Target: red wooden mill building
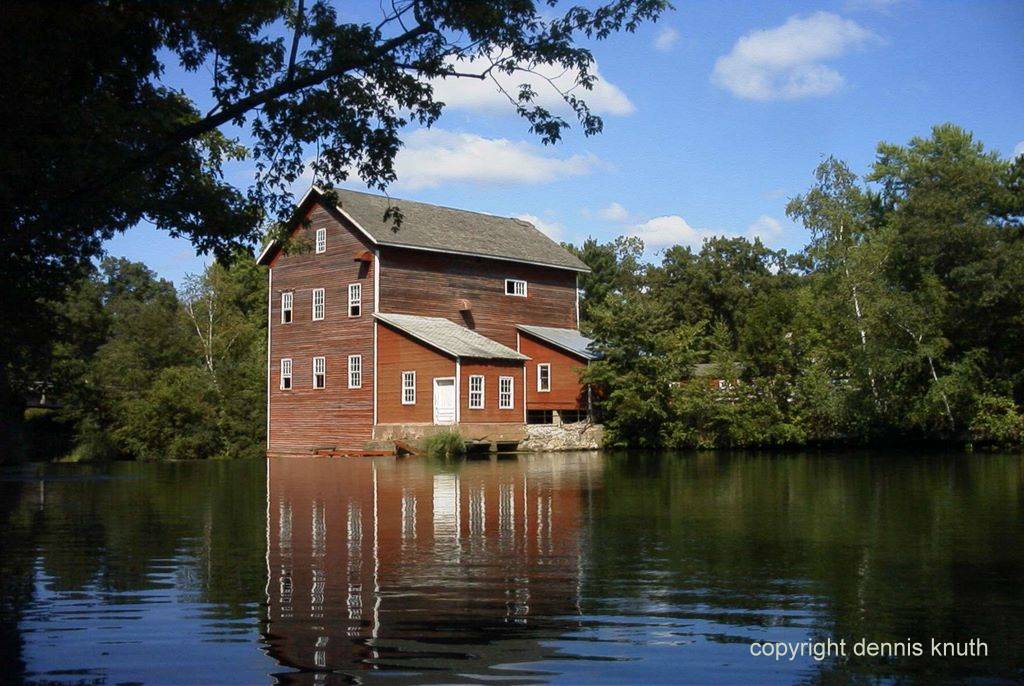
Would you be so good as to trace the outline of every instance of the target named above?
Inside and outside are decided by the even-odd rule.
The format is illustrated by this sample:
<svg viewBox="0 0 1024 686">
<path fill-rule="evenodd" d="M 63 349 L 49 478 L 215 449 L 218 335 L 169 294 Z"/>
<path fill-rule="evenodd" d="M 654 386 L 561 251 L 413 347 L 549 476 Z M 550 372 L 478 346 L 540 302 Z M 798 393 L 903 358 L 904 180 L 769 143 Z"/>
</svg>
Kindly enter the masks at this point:
<svg viewBox="0 0 1024 686">
<path fill-rule="evenodd" d="M 579 419 L 588 413 L 589 396 L 578 380 L 578 371 L 594 358 L 590 341 L 578 332 L 577 274 L 589 270 L 580 260 L 525 221 L 336 189 L 336 204 L 315 186 L 304 196 L 297 209 L 293 229 L 311 249 L 289 252 L 272 242 L 257 259 L 269 268 L 269 305 L 267 438 L 269 454 L 368 450 L 395 440 L 417 439 L 443 427 L 456 427 L 466 439 L 513 443 L 525 437 L 525 424 Z M 398 230 L 383 217 L 391 204 L 399 207 L 404 218 Z"/>
</svg>

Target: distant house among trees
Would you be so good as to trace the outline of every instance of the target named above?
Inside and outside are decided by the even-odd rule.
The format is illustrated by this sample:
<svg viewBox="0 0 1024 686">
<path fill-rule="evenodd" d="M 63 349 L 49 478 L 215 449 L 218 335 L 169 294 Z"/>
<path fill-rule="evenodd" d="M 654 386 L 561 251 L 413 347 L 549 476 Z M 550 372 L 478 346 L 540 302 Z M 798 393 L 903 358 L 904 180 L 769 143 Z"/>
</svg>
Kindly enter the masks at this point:
<svg viewBox="0 0 1024 686">
<path fill-rule="evenodd" d="M 741 370 L 738 365 L 730 364 L 725 365 L 718 363 L 698 363 L 693 366 L 692 378 L 701 382 L 706 383 L 708 387 L 714 390 L 729 390 L 735 388 L 739 381 Z M 722 372 L 731 372 L 726 374 Z"/>
</svg>

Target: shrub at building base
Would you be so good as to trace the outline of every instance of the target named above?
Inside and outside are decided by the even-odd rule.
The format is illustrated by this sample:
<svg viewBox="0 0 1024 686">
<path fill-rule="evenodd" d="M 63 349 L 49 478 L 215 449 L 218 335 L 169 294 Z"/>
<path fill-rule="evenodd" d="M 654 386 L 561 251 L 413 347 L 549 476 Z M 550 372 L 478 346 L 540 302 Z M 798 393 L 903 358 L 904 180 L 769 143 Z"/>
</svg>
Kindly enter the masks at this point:
<svg viewBox="0 0 1024 686">
<path fill-rule="evenodd" d="M 460 433 L 452 430 L 448 430 L 430 436 L 425 440 L 424 445 L 427 455 L 431 458 L 445 461 L 449 461 L 460 458 L 464 455 L 466 451 L 465 442 Z"/>
</svg>

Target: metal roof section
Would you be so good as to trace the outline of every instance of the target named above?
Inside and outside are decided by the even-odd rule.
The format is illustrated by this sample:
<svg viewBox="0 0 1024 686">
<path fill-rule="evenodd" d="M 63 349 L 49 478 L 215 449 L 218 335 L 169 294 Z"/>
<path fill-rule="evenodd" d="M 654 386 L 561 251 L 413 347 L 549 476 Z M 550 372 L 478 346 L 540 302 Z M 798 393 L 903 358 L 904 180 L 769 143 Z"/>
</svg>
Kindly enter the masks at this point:
<svg viewBox="0 0 1024 686">
<path fill-rule="evenodd" d="M 528 357 L 510 348 L 444 318 L 399 314 L 379 313 L 374 315 L 379 320 L 443 352 L 459 358 L 512 360 L 519 361 L 528 360 Z"/>
<path fill-rule="evenodd" d="M 601 356 L 592 348 L 594 340 L 582 335 L 578 330 L 574 329 L 524 325 L 517 325 L 516 328 L 541 340 L 553 345 L 564 349 L 588 360 L 596 360 Z"/>
</svg>

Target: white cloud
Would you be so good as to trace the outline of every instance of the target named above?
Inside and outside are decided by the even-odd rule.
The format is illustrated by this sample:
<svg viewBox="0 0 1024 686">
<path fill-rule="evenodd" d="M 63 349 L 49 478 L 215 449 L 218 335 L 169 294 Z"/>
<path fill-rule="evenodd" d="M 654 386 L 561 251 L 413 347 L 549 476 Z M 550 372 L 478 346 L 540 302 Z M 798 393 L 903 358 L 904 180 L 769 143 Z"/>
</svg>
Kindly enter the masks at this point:
<svg viewBox="0 0 1024 686">
<path fill-rule="evenodd" d="M 660 51 L 665 52 L 670 51 L 679 39 L 679 34 L 677 30 L 670 26 L 665 26 L 659 33 L 655 39 L 654 44 L 655 48 Z"/>
<path fill-rule="evenodd" d="M 569 157 L 550 156 L 531 143 L 500 138 L 486 138 L 476 134 L 435 129 L 417 129 L 405 138 L 405 146 L 399 151 L 395 164 L 397 176 L 396 187 L 415 189 L 435 187 L 448 182 L 473 183 L 536 184 L 589 173 L 603 164 L 594 155 L 573 155 Z"/>
<path fill-rule="evenodd" d="M 628 213 L 624 207 L 617 202 L 612 202 L 611 204 L 603 208 L 598 211 L 598 216 L 606 220 L 611 221 L 622 222 L 628 220 Z"/>
<path fill-rule="evenodd" d="M 762 242 L 767 243 L 780 236 L 783 230 L 781 223 L 777 220 L 767 215 L 761 215 L 747 229 L 745 236 L 750 239 L 761 238 Z"/>
<path fill-rule="evenodd" d="M 465 110 L 511 112 L 515 107 L 497 85 L 503 87 L 513 99 L 517 98 L 520 84 L 529 84 L 536 93 L 535 103 L 563 114 L 571 110 L 557 90 L 571 91 L 587 103 L 594 114 L 627 115 L 635 111 L 635 107 L 622 90 L 602 77 L 595 62 L 590 72 L 598 78 L 590 91 L 576 85 L 579 74 L 578 70 L 566 70 L 556 65 L 541 64 L 534 67 L 534 72 L 516 72 L 510 75 L 495 70 L 491 72 L 494 78 L 479 79 L 464 77 L 437 78 L 430 81 L 434 91 L 434 99 L 445 103 L 448 108 Z M 458 72 L 482 74 L 492 64 L 487 57 L 478 57 L 471 60 L 461 62 L 451 61 L 450 66 Z"/>
<path fill-rule="evenodd" d="M 827 12 L 818 12 L 805 17 L 792 16 L 782 25 L 774 28 L 753 31 L 741 37 L 728 54 L 717 59 L 711 78 L 714 83 L 741 98 L 756 100 L 795 99 L 828 95 L 840 89 L 844 82 L 842 75 L 821 62 L 839 57 L 851 50 L 877 39 L 875 34 L 855 22 Z"/>
<path fill-rule="evenodd" d="M 529 214 L 520 214 L 515 217 L 533 224 L 539 230 L 554 241 L 561 241 L 564 233 L 564 228 L 559 222 L 545 220 L 535 215 Z"/>
<path fill-rule="evenodd" d="M 665 248 L 675 245 L 683 245 L 699 249 L 705 239 L 721 233 L 707 229 L 691 227 L 684 218 L 678 215 L 666 215 L 653 218 L 643 223 L 632 226 L 627 235 L 640 237 L 648 250 L 653 249 Z"/>
<path fill-rule="evenodd" d="M 1015 158 L 1019 156 L 1024 155 L 1024 139 L 1016 144 L 1012 157 Z"/>
<path fill-rule="evenodd" d="M 687 246 L 698 251 L 706 239 L 718 236 L 730 238 L 739 236 L 739 234 L 705 228 L 693 227 L 680 215 L 663 215 L 630 227 L 627 235 L 640 237 L 649 251 L 666 248 L 676 245 Z M 767 215 L 760 215 L 747 229 L 742 235 L 751 240 L 758 237 L 766 244 L 770 244 L 782 236 L 783 228 L 779 221 Z"/>
</svg>

